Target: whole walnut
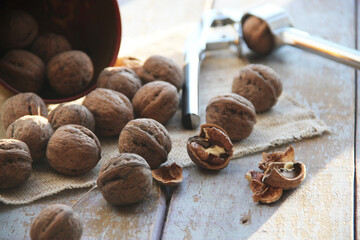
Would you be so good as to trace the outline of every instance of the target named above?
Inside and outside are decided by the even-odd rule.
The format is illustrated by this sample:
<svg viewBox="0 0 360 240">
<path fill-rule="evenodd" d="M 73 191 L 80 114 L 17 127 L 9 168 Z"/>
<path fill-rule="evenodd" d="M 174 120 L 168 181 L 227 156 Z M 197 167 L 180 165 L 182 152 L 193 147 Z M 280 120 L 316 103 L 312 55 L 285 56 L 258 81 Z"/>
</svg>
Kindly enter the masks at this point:
<svg viewBox="0 0 360 240">
<path fill-rule="evenodd" d="M 20 48 L 24 48 L 28 46 L 33 42 L 36 37 L 38 33 L 38 24 L 32 16 L 25 12 L 17 10 L 18 11 L 12 11 L 8 13 L 0 15 L 0 49 Z"/>
<path fill-rule="evenodd" d="M 133 98 L 132 103 L 134 108 L 135 116 L 143 118 L 150 118 L 154 119 L 162 124 L 164 124 L 170 120 L 177 110 L 179 103 L 179 95 L 175 87 L 167 82 L 159 81 L 155 81 L 146 84 L 140 88 Z"/>
<path fill-rule="evenodd" d="M 101 147 L 98 139 L 88 128 L 78 125 L 74 125 L 65 125 L 57 129 L 49 140 L 46 152 L 46 156 L 51 167 L 61 173 L 69 175 L 80 175 L 88 172 L 96 166 L 101 157 Z"/>
<path fill-rule="evenodd" d="M 256 116 L 255 109 L 252 103 L 243 97 L 236 94 L 232 93 L 213 97 L 209 102 L 206 108 L 206 122 L 218 125 L 226 131 L 232 141 L 240 140 L 245 138 L 249 136 L 252 132 L 254 125 L 256 122 Z"/>
<path fill-rule="evenodd" d="M 47 119 L 41 116 L 32 115 L 28 115 L 20 118 L 16 120 L 7 128 L 6 135 L 7 138 L 12 138 L 20 140 L 27 144 L 31 154 L 32 159 L 36 162 L 41 160 L 45 157 L 46 149 L 49 140 L 53 133 L 53 129 Z"/>
<path fill-rule="evenodd" d="M 165 127 L 155 120 L 147 118 L 140 118 L 131 121 L 126 125 L 120 134 L 119 139 L 119 153 L 135 153 L 143 157 L 148 163 L 152 169 L 158 168 L 162 163 L 166 162 L 169 153 L 172 147 L 171 139 L 168 132 Z"/>
<path fill-rule="evenodd" d="M 21 93 L 13 96 L 9 98 L 5 101 L 1 107 L 1 118 L 3 125 L 4 129 L 7 129 L 9 125 L 17 119 L 23 116 L 28 115 L 39 115 L 44 117 L 48 116 L 47 108 L 44 102 L 39 96 L 34 93 L 29 92 L 27 93 Z"/>
<path fill-rule="evenodd" d="M 32 161 L 29 149 L 25 143 L 21 141 L 14 139 L 0 139 L 0 189 L 6 189 L 15 187 L 19 186 L 27 181 L 31 174 L 32 170 Z"/>
<path fill-rule="evenodd" d="M 120 92 L 127 96 L 131 100 L 135 94 L 141 86 L 141 81 L 135 72 L 129 68 L 121 67 L 108 67 L 103 70 L 99 75 L 97 82 L 99 88 L 105 88 Z"/>
<path fill-rule="evenodd" d="M 60 35 L 58 35 L 53 33 L 47 32 L 37 37 L 31 47 L 31 51 L 41 58 L 44 62 L 47 62 L 55 55 L 72 49 L 70 44 L 67 39 Z"/>
<path fill-rule="evenodd" d="M 263 112 L 269 109 L 276 104 L 278 98 L 282 92 L 282 84 L 279 76 L 272 68 L 259 64 L 251 64 L 241 69 L 239 75 L 234 78 L 232 86 L 232 92 L 236 93 L 242 96 L 251 101 L 255 108 L 257 113 Z"/>
<path fill-rule="evenodd" d="M 23 50 L 9 50 L 3 57 L 0 61 L 0 77 L 8 84 L 17 90 L 23 92 L 39 92 L 42 87 L 45 77 L 45 65 L 43 61 L 37 56 L 29 51 Z"/>
<path fill-rule="evenodd" d="M 87 54 L 81 51 L 75 50 L 60 53 L 56 55 L 48 62 L 46 72 L 51 87 L 57 92 L 64 95 L 71 95 L 79 92 L 87 88 L 91 81 L 93 77 L 94 69 L 93 64 L 91 60 Z"/>
<path fill-rule="evenodd" d="M 115 66 L 120 67 L 124 67 L 132 69 L 135 73 L 138 73 L 138 70 L 141 69 L 142 65 L 143 65 L 143 61 L 134 57 L 129 56 L 125 56 L 123 57 L 117 58 L 115 65 Z"/>
<path fill-rule="evenodd" d="M 70 124 L 74 124 L 79 125 L 86 127 L 92 131 L 96 130 L 95 129 L 95 120 L 93 114 L 84 106 L 79 104 L 73 103 L 69 102 L 71 103 L 63 103 L 59 105 L 54 109 L 50 112 L 48 119 L 50 123 L 54 130 L 64 125 Z"/>
<path fill-rule="evenodd" d="M 161 81 L 169 82 L 173 85 L 179 90 L 181 89 L 184 82 L 183 74 L 182 70 L 176 62 L 169 58 L 157 55 L 153 55 L 146 60 L 143 67 L 138 70 L 137 73 L 142 80 L 146 83 L 160 80 Z"/>
<path fill-rule="evenodd" d="M 30 236 L 32 240 L 80 240 L 83 230 L 83 225 L 77 213 L 70 207 L 66 205 L 60 204 L 52 204 L 42 210 L 32 223 L 30 231 Z"/>
<path fill-rule="evenodd" d="M 97 185 L 101 192 L 105 200 L 114 205 L 125 205 L 137 202 L 143 199 L 150 193 L 152 186 L 152 176 L 150 168 L 147 162 L 139 155 L 131 153 L 122 153 L 106 161 L 99 172 L 97 181 Z"/>
<path fill-rule="evenodd" d="M 101 136 L 115 136 L 119 134 L 123 128 L 128 122 L 134 118 L 133 109 L 130 101 L 124 94 L 108 89 L 101 88 L 97 88 L 86 96 L 85 100 L 83 101 L 83 105 L 89 109 L 93 113 L 95 120 L 95 133 Z"/>
</svg>

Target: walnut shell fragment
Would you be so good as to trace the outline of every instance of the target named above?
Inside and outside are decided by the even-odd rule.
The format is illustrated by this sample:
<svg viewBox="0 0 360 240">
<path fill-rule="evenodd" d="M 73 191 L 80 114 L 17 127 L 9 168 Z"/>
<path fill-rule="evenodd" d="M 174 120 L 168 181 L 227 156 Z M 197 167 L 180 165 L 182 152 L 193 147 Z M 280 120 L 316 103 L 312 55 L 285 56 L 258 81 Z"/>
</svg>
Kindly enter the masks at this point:
<svg viewBox="0 0 360 240">
<path fill-rule="evenodd" d="M 224 168 L 228 165 L 233 154 L 233 146 L 231 141 L 225 130 L 218 126 L 214 124 L 204 124 L 200 126 L 200 131 L 199 135 L 189 138 L 187 142 L 187 151 L 189 156 L 194 163 L 198 166 L 202 168 L 213 170 L 219 170 Z"/>
<path fill-rule="evenodd" d="M 282 195 L 283 189 L 279 188 L 274 188 L 270 186 L 268 186 L 261 182 L 255 179 L 253 179 L 250 183 L 250 187 L 251 189 L 254 193 L 252 197 L 253 197 L 254 202 L 271 203 L 276 201 L 279 200 Z"/>
<path fill-rule="evenodd" d="M 295 162 L 295 153 L 294 148 L 290 145 L 285 151 L 281 151 L 272 153 L 269 153 L 263 152 L 262 157 L 263 157 L 258 167 L 262 170 L 265 171 L 268 167 L 269 164 L 273 162 Z"/>
<path fill-rule="evenodd" d="M 169 187 L 175 186 L 179 184 L 183 181 L 183 178 L 182 167 L 178 165 L 174 162 L 173 164 L 165 166 L 163 166 L 157 169 L 152 170 L 152 175 L 155 180 L 161 184 L 165 186 L 171 186 Z"/>
</svg>

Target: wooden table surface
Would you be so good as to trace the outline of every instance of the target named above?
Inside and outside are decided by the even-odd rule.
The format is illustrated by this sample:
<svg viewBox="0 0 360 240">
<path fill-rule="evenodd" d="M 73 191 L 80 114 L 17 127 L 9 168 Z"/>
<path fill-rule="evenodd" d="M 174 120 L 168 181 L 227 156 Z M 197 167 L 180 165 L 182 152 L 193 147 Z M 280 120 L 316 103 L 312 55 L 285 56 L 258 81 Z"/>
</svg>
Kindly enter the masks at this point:
<svg viewBox="0 0 360 240">
<path fill-rule="evenodd" d="M 184 169 L 184 182 L 179 186 L 171 190 L 155 185 L 150 195 L 140 203 L 124 207 L 115 207 L 105 203 L 99 191 L 95 190 L 75 207 L 84 224 L 83 239 L 269 239 L 351 239 L 359 237 L 356 223 L 359 215 L 357 193 L 359 178 L 356 167 L 359 161 L 358 129 L 355 122 L 358 118 L 357 97 L 359 91 L 357 83 L 358 73 L 354 69 L 288 46 L 277 50 L 267 57 L 249 57 L 249 62 L 265 64 L 277 70 L 282 77 L 284 88 L 288 94 L 310 109 L 332 129 L 330 134 L 293 143 L 296 153 L 296 159 L 305 163 L 307 167 L 307 177 L 299 188 L 286 192 L 278 202 L 268 205 L 252 202 L 251 191 L 243 175 L 250 169 L 255 169 L 262 153 L 257 153 L 231 162 L 227 168 L 215 173 L 193 168 Z M 183 64 L 183 46 L 188 35 L 198 22 L 203 11 L 211 1 L 203 0 L 171 0 L 119 0 L 123 26 L 123 37 L 120 52 L 121 56 L 130 55 L 145 59 L 152 54 L 161 54 L 175 59 L 179 64 Z M 359 22 L 358 1 L 350 0 L 219 0 L 215 1 L 212 8 L 223 8 L 238 9 L 240 13 L 260 4 L 270 2 L 285 8 L 292 17 L 296 27 L 300 29 L 351 48 L 356 48 L 358 44 Z M 0 239 L 29 239 L 29 232 L 31 223 L 41 209 L 52 203 L 62 203 L 71 205 L 89 189 L 69 190 L 27 205 L 15 206 L 0 204 Z M 205 60 L 202 65 L 202 74 L 214 68 L 217 60 Z M 11 94 L 1 90 L 1 101 Z M 283 150 L 284 146 L 270 150 L 272 151 Z"/>
</svg>

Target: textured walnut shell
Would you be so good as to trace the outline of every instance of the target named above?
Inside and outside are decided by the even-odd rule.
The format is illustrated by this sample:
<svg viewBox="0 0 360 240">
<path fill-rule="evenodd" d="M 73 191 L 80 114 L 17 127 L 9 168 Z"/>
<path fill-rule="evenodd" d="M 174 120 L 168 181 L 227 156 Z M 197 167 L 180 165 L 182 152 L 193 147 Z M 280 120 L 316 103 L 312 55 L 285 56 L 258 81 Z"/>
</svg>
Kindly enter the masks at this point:
<svg viewBox="0 0 360 240">
<path fill-rule="evenodd" d="M 48 119 L 50 123 L 54 130 L 62 126 L 69 124 L 74 124 L 83 126 L 93 131 L 95 130 L 95 120 L 93 114 L 84 106 L 79 104 L 73 103 L 62 103 L 50 112 Z"/>
<path fill-rule="evenodd" d="M 97 181 L 97 185 L 106 201 L 115 205 L 125 205 L 137 202 L 143 199 L 150 193 L 152 186 L 152 177 L 150 167 L 146 161 L 140 155 L 129 153 L 122 153 L 105 162 L 99 173 Z"/>
<path fill-rule="evenodd" d="M 270 109 L 271 107 L 275 105 L 282 91 L 282 84 L 279 76 L 274 70 L 269 67 L 259 64 L 251 64 L 241 69 L 239 75 L 234 78 L 232 85 L 232 92 L 236 93 L 244 97 L 250 101 L 254 106 L 257 112 L 263 112 Z"/>
<path fill-rule="evenodd" d="M 152 175 L 155 180 L 162 185 L 171 187 L 180 184 L 183 180 L 183 178 L 182 167 L 178 165 L 175 163 L 172 164 L 167 166 L 163 166 L 159 168 L 152 170 Z"/>
<path fill-rule="evenodd" d="M 61 204 L 53 204 L 43 209 L 35 219 L 31 225 L 30 234 L 32 240 L 80 240 L 83 230 L 83 225 L 77 213 L 73 211 L 71 207 Z"/>
<path fill-rule="evenodd" d="M 169 83 L 175 86 L 179 90 L 181 89 L 184 82 L 183 73 L 181 69 L 177 63 L 172 60 L 172 59 L 157 55 L 153 55 L 146 60 L 142 68 L 137 71 L 137 73 L 142 80 L 146 83 L 156 81 L 164 81 Z"/>
<path fill-rule="evenodd" d="M 87 54 L 81 51 L 73 50 L 71 51 L 67 51 L 56 55 L 48 62 L 46 72 L 51 87 L 57 92 L 64 95 L 71 95 L 80 92 L 88 87 L 93 77 L 94 69 L 93 64 L 91 60 Z"/>
<path fill-rule="evenodd" d="M 37 37 L 31 47 L 31 51 L 41 58 L 44 62 L 48 62 L 51 58 L 57 54 L 67 51 L 71 50 L 71 46 L 67 39 L 60 35 L 48 32 L 41 35 Z"/>
<path fill-rule="evenodd" d="M 199 135 L 189 138 L 187 142 L 187 151 L 190 158 L 196 165 L 202 168 L 213 170 L 219 170 L 224 168 L 228 165 L 233 154 L 233 147 L 232 143 L 225 130 L 218 126 L 213 124 L 204 124 L 200 126 L 200 131 Z"/>
<path fill-rule="evenodd" d="M 245 176 L 246 179 L 250 182 L 254 179 L 258 180 L 258 181 L 262 182 L 262 181 L 264 174 L 265 173 L 254 171 L 255 170 L 250 170 Z"/>
<path fill-rule="evenodd" d="M 143 65 L 143 61 L 134 57 L 128 56 L 124 56 L 126 57 L 121 57 L 116 60 L 115 66 L 120 67 L 124 67 L 132 69 L 135 73 L 138 73 L 139 69 L 141 69 Z"/>
<path fill-rule="evenodd" d="M 3 57 L 0 61 L 0 77 L 11 86 L 19 91 L 24 92 L 39 92 L 43 84 L 45 76 L 45 65 L 43 61 L 37 56 L 29 51 L 23 50 L 9 50 Z"/>
<path fill-rule="evenodd" d="M 46 153 L 46 156 L 51 167 L 58 172 L 69 175 L 80 175 L 88 172 L 96 166 L 101 157 L 101 147 L 98 138 L 88 129 L 79 125 L 66 125 L 57 129 L 49 140 Z"/>
<path fill-rule="evenodd" d="M 136 116 L 143 118 L 150 118 L 154 119 L 162 124 L 164 124 L 170 120 L 177 110 L 179 103 L 179 96 L 177 91 L 175 87 L 167 82 L 159 81 L 155 81 L 146 84 L 138 90 L 134 97 L 133 96 L 132 102 Z"/>
<path fill-rule="evenodd" d="M 209 123 L 215 124 L 223 128 L 227 133 L 232 141 L 240 140 L 245 138 L 249 136 L 252 132 L 254 126 L 256 122 L 256 116 L 255 109 L 252 103 L 243 97 L 233 93 L 229 94 L 217 96 L 211 99 L 208 104 L 206 108 L 206 122 Z"/>
<path fill-rule="evenodd" d="M 38 33 L 38 25 L 34 18 L 26 12 L 20 11 L 12 11 L 5 14 L 3 12 L 0 17 L 0 49 L 20 48 L 24 48 L 28 46 L 33 42 L 36 37 Z"/>
<path fill-rule="evenodd" d="M 34 93 L 20 93 L 9 98 L 4 102 L 1 108 L 1 117 L 4 129 L 7 129 L 9 125 L 17 119 L 23 116 L 28 115 L 40 115 L 48 118 L 48 113 L 47 108 L 43 100 L 39 96 Z"/>
<path fill-rule="evenodd" d="M 167 158 L 172 146 L 171 139 L 168 132 L 165 127 L 155 120 L 151 119 L 144 118 L 140 118 L 131 121 L 126 125 L 120 134 L 119 139 L 119 153 L 135 153 L 143 157 L 148 163 L 152 169 L 156 169 L 163 163 L 167 161 Z"/>
<path fill-rule="evenodd" d="M 268 186 L 261 182 L 255 179 L 250 182 L 250 187 L 254 194 L 252 195 L 254 202 L 271 203 L 276 201 L 279 200 L 283 192 L 283 189 L 279 188 L 274 188 L 270 186 Z"/>
<path fill-rule="evenodd" d="M 27 181 L 31 174 L 32 170 L 32 160 L 30 155 L 30 151 L 25 143 L 21 141 L 14 139 L 0 139 L 0 189 L 6 189 L 16 187 L 22 184 Z"/>
<path fill-rule="evenodd" d="M 275 188 L 281 188 L 285 190 L 293 189 L 299 185 L 303 181 L 306 176 L 306 168 L 304 164 L 300 162 L 293 163 L 293 162 L 286 163 L 273 162 L 269 164 L 267 169 L 264 173 L 263 181 L 265 184 Z"/>
<path fill-rule="evenodd" d="M 127 123 L 134 118 L 133 109 L 130 101 L 124 94 L 108 89 L 101 88 L 97 88 L 86 96 L 83 105 L 89 109 L 93 113 L 95 120 L 95 134 L 102 136 L 114 136 L 118 135 Z"/>
<path fill-rule="evenodd" d="M 17 139 L 26 143 L 30 151 L 32 159 L 36 162 L 42 160 L 45 156 L 47 145 L 49 140 L 53 133 L 53 129 L 47 119 L 41 116 L 31 115 L 27 115 L 29 116 L 24 116 L 18 119 L 11 124 L 8 128 L 6 132 L 6 138 L 12 138 Z"/>
<path fill-rule="evenodd" d="M 246 18 L 242 25 L 243 38 L 249 48 L 250 49 L 260 54 L 266 54 L 270 53 L 274 46 L 274 39 L 269 27 L 268 27 L 267 23 L 260 19 L 254 16 L 249 16 L 251 17 Z"/>
<path fill-rule="evenodd" d="M 259 164 L 259 168 L 264 171 L 268 168 L 268 165 L 272 162 L 295 162 L 295 153 L 294 149 L 291 145 L 284 151 L 269 153 L 263 152 L 261 161 Z"/>
<path fill-rule="evenodd" d="M 105 88 L 114 90 L 122 93 L 126 96 L 131 100 L 135 94 L 141 86 L 141 81 L 134 71 L 129 68 L 121 67 L 108 67 L 103 70 L 98 77 L 97 82 L 99 88 Z"/>
</svg>

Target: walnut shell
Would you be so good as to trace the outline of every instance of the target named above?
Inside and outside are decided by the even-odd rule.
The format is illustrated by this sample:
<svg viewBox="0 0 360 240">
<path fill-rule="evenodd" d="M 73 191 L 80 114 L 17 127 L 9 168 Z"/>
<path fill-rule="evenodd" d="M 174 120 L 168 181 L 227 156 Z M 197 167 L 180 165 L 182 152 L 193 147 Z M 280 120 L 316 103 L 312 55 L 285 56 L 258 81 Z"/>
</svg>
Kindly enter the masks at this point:
<svg viewBox="0 0 360 240">
<path fill-rule="evenodd" d="M 143 157 L 148 163 L 152 169 L 158 168 L 161 164 L 167 161 L 168 154 L 171 150 L 172 146 L 171 139 L 168 132 L 165 127 L 155 120 L 143 118 L 139 118 L 131 121 L 127 124 L 121 132 L 119 138 L 119 152 L 122 153 L 128 152 L 129 153 L 135 153 Z"/>
<path fill-rule="evenodd" d="M 269 164 L 273 162 L 295 162 L 295 153 L 294 148 L 290 145 L 285 151 L 281 151 L 272 153 L 269 153 L 263 152 L 262 157 L 262 159 L 258 165 L 261 170 L 265 171 L 268 167 Z"/>
<path fill-rule="evenodd" d="M 206 108 L 206 122 L 209 123 L 215 124 L 223 128 L 229 136 L 232 141 L 240 140 L 245 138 L 249 136 L 252 132 L 254 125 L 256 122 L 256 116 L 255 109 L 252 103 L 246 99 L 239 95 L 232 93 L 233 94 L 228 94 L 217 96 L 211 99 L 208 104 Z"/>
<path fill-rule="evenodd" d="M 254 194 L 252 195 L 254 202 L 271 203 L 276 201 L 279 200 L 282 195 L 283 191 L 283 189 L 279 188 L 274 188 L 263 183 L 255 179 L 250 182 L 250 187 Z"/>
<path fill-rule="evenodd" d="M 69 175 L 80 175 L 88 172 L 96 166 L 101 157 L 101 147 L 98 138 L 88 129 L 79 125 L 66 125 L 57 129 L 49 140 L 46 153 L 46 156 L 51 167 L 61 173 Z"/>
<path fill-rule="evenodd" d="M 174 61 L 172 59 L 157 55 L 153 55 L 146 60 L 142 68 L 141 68 L 136 72 L 142 80 L 146 83 L 156 81 L 164 81 L 169 83 L 175 86 L 179 90 L 181 89 L 184 82 L 183 73 L 181 69 L 178 64 Z"/>
<path fill-rule="evenodd" d="M 146 161 L 140 155 L 129 153 L 121 153 L 105 162 L 100 171 L 97 180 L 97 185 L 106 201 L 115 205 L 125 205 L 137 202 L 143 199 L 150 193 L 152 186 L 152 176 L 150 167 Z"/>
<path fill-rule="evenodd" d="M 70 95 L 75 94 L 83 90 L 88 87 L 93 77 L 94 69 L 93 64 L 91 60 L 87 54 L 81 51 L 75 50 L 70 51 L 66 51 L 56 55 L 48 62 L 46 72 L 51 87 L 57 92 L 64 95 Z"/>
<path fill-rule="evenodd" d="M 32 115 L 28 115 L 20 118 L 13 122 L 8 128 L 6 132 L 6 138 L 12 138 L 20 140 L 27 144 L 31 154 L 32 159 L 36 162 L 40 161 L 45 157 L 46 149 L 49 140 L 53 133 L 53 129 L 47 119 L 41 116 Z"/>
<path fill-rule="evenodd" d="M 62 240 L 66 239 L 69 240 L 80 240 L 83 230 L 83 225 L 77 213 L 70 207 L 66 205 L 60 204 L 52 204 L 42 210 L 32 223 L 30 231 L 30 235 L 32 240 Z"/>
<path fill-rule="evenodd" d="M 183 178 L 182 167 L 178 165 L 175 163 L 172 164 L 167 166 L 163 166 L 159 168 L 152 170 L 152 175 L 155 180 L 162 185 L 170 187 L 176 186 L 182 182 Z"/>
<path fill-rule="evenodd" d="M 4 129 L 7 129 L 9 125 L 17 119 L 23 116 L 28 115 L 40 115 L 44 117 L 48 117 L 48 113 L 47 108 L 43 100 L 39 96 L 34 93 L 21 93 L 13 96 L 7 99 L 3 104 L 1 108 L 1 117 Z"/>
<path fill-rule="evenodd" d="M 266 54 L 270 53 L 273 48 L 275 43 L 274 38 L 266 22 L 265 22 L 261 19 L 254 16 L 250 16 L 243 21 L 242 26 L 243 38 L 249 48 L 250 49 L 260 54 Z"/>
<path fill-rule="evenodd" d="M 6 14 L 2 14 L 0 18 L 0 49 L 20 48 L 24 48 L 28 46 L 33 42 L 36 37 L 38 33 L 38 24 L 32 16 L 25 12 L 17 10 L 18 11 L 12 11 Z"/>
<path fill-rule="evenodd" d="M 116 66 L 120 67 L 124 67 L 132 69 L 135 73 L 138 73 L 139 69 L 141 69 L 142 65 L 143 65 L 143 61 L 134 57 L 128 56 L 123 57 L 117 58 L 115 65 Z"/>
<path fill-rule="evenodd" d="M 114 90 L 122 93 L 126 96 L 131 100 L 135 94 L 141 86 L 141 81 L 134 71 L 129 68 L 121 67 L 108 67 L 103 70 L 99 75 L 97 82 L 99 88 L 105 88 Z"/>
<path fill-rule="evenodd" d="M 0 77 L 11 86 L 17 90 L 23 92 L 39 92 L 43 84 L 45 77 L 45 65 L 43 61 L 37 56 L 29 51 L 23 50 L 9 50 L 3 57 L 0 61 Z"/>
<path fill-rule="evenodd" d="M 0 139 L 0 189 L 6 189 L 16 187 L 22 184 L 27 181 L 31 174 L 32 170 L 32 160 L 30 154 L 30 150 L 24 142 L 14 139 Z"/>
<path fill-rule="evenodd" d="M 95 134 L 102 136 L 114 136 L 118 135 L 127 123 L 134 118 L 133 109 L 130 101 L 124 94 L 108 89 L 101 88 L 97 88 L 86 96 L 85 100 L 83 101 L 83 105 L 89 109 L 93 113 L 95 120 Z"/>
<path fill-rule="evenodd" d="M 72 48 L 70 44 L 67 39 L 60 35 L 48 32 L 41 35 L 37 37 L 31 47 L 31 51 L 41 58 L 44 62 L 48 62 L 51 58 L 57 54 L 67 51 L 71 50 Z"/>
<path fill-rule="evenodd" d="M 274 70 L 269 67 L 259 64 L 251 64 L 241 69 L 239 75 L 234 78 L 232 85 L 232 92 L 236 93 L 246 98 L 253 104 L 255 108 L 258 113 L 266 111 L 276 104 L 277 101 L 282 92 L 282 84 L 279 76 Z"/>
<path fill-rule="evenodd" d="M 134 109 L 135 115 L 142 118 L 150 118 L 154 119 L 162 124 L 167 123 L 177 110 L 179 103 L 179 96 L 177 91 L 175 87 L 167 82 L 159 81 L 155 81 L 146 84 L 138 90 L 134 97 L 133 96 L 132 102 Z"/>
<path fill-rule="evenodd" d="M 63 103 L 57 106 L 56 108 L 51 111 L 48 118 L 50 123 L 54 130 L 64 125 L 70 124 L 74 124 L 83 126 L 93 131 L 95 130 L 95 120 L 93 114 L 84 106 L 79 104 L 73 103 L 69 102 L 71 103 Z"/>
</svg>

